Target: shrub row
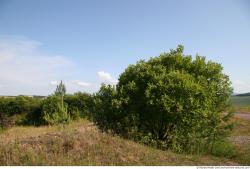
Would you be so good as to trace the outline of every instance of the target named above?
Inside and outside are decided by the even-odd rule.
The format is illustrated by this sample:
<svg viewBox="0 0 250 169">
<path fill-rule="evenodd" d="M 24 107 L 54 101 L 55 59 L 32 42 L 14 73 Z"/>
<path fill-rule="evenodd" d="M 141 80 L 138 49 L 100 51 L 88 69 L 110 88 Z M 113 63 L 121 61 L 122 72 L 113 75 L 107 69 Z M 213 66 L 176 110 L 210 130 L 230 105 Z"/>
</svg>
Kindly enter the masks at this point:
<svg viewBox="0 0 250 169">
<path fill-rule="evenodd" d="M 73 95 L 65 95 L 63 99 L 63 105 L 61 105 L 62 101 L 60 96 L 54 95 L 49 96 L 46 98 L 34 98 L 22 96 L 18 96 L 13 98 L 8 98 L 0 97 L 0 127 L 10 127 L 14 125 L 34 125 L 53 124 L 57 124 L 63 122 L 68 122 L 71 118 L 71 120 L 75 120 L 80 118 L 89 116 L 92 108 L 93 100 L 91 95 L 86 93 L 80 93 L 80 92 Z"/>
</svg>

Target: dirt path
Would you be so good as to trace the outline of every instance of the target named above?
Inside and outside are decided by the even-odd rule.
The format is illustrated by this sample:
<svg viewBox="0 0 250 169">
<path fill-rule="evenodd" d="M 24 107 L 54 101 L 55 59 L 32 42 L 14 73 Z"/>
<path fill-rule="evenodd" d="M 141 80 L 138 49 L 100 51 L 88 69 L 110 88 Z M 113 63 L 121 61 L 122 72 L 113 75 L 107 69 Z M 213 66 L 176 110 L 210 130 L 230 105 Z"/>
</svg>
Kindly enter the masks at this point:
<svg viewBox="0 0 250 169">
<path fill-rule="evenodd" d="M 233 143 L 238 144 L 245 144 L 250 142 L 250 136 L 233 136 L 235 137 L 231 137 L 230 139 Z"/>
<path fill-rule="evenodd" d="M 237 112 L 235 115 L 236 117 L 244 119 L 250 120 L 250 112 Z"/>
</svg>

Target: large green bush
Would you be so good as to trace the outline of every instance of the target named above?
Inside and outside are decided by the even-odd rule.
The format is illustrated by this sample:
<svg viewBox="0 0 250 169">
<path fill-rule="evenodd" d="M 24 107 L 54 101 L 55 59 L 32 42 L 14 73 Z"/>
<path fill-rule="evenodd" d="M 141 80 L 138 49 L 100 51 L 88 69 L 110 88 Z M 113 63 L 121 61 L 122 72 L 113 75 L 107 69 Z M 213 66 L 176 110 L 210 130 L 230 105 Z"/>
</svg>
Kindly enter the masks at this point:
<svg viewBox="0 0 250 169">
<path fill-rule="evenodd" d="M 152 58 L 148 61 L 140 61 L 134 65 L 130 65 L 120 76 L 116 89 L 111 89 L 104 86 L 97 94 L 99 109 L 98 114 L 94 120 L 102 129 L 109 130 L 113 132 L 124 136 L 142 139 L 146 137 L 157 141 L 158 145 L 166 147 L 171 147 L 178 151 L 196 151 L 205 145 L 209 148 L 213 146 L 213 142 L 221 135 L 226 127 L 222 112 L 227 106 L 232 90 L 230 86 L 231 84 L 228 76 L 223 73 L 223 69 L 220 64 L 210 61 L 206 61 L 205 58 L 197 55 L 194 60 L 191 56 L 185 56 L 183 53 L 183 46 L 178 46 L 177 50 L 172 50 L 168 53 L 164 53 L 157 57 Z"/>
</svg>

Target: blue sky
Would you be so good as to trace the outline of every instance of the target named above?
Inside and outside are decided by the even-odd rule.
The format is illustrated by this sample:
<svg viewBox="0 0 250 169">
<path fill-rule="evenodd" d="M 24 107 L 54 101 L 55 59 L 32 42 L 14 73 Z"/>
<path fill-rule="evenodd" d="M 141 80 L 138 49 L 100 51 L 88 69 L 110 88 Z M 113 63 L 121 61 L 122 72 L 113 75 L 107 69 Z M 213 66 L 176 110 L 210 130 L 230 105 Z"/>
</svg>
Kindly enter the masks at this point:
<svg viewBox="0 0 250 169">
<path fill-rule="evenodd" d="M 63 80 L 66 84 L 69 93 L 79 91 L 93 92 L 97 91 L 101 82 L 115 84 L 120 74 L 129 64 L 133 64 L 140 59 L 148 59 L 181 44 L 185 45 L 185 54 L 199 54 L 222 64 L 224 68 L 224 72 L 229 75 L 234 87 L 234 92 L 250 92 L 250 2 L 246 0 L 209 0 L 205 1 L 191 0 L 93 0 L 0 0 L 0 95 L 38 94 L 45 95 L 52 93 L 59 80 Z"/>
</svg>

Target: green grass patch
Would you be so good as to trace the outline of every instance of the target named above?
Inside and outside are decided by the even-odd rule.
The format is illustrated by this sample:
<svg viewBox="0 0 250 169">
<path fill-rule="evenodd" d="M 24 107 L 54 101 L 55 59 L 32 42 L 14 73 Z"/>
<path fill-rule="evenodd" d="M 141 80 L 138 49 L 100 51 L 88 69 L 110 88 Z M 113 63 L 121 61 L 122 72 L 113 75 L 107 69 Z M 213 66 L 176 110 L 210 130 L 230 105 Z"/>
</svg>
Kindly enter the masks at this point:
<svg viewBox="0 0 250 169">
<path fill-rule="evenodd" d="M 237 153 L 235 146 L 229 141 L 225 140 L 219 140 L 221 141 L 216 141 L 213 146 L 213 148 L 211 154 L 218 157 L 223 157 L 231 159 L 231 158 L 236 157 Z"/>
<path fill-rule="evenodd" d="M 250 96 L 232 96 L 230 101 L 233 108 L 234 107 L 249 107 L 250 109 Z"/>
<path fill-rule="evenodd" d="M 236 148 L 237 154 L 233 159 L 233 160 L 238 162 L 243 165 L 248 165 L 249 167 L 250 163 L 250 142 L 243 144 L 236 144 Z"/>
</svg>

